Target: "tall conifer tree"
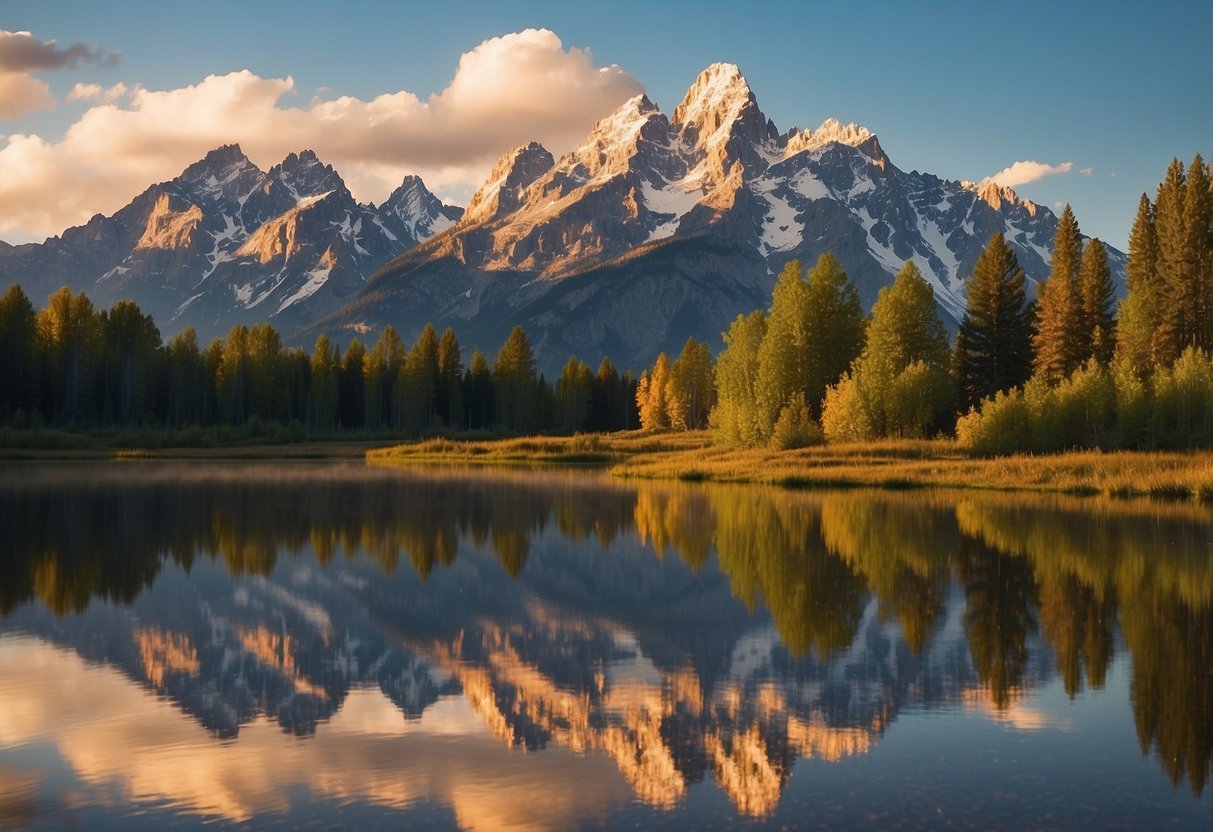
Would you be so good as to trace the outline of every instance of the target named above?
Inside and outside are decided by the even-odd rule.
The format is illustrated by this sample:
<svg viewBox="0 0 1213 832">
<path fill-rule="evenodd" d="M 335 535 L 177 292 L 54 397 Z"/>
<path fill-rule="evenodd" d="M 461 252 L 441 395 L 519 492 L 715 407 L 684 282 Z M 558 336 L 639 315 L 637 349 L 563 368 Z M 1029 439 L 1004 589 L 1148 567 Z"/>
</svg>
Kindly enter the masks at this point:
<svg viewBox="0 0 1213 832">
<path fill-rule="evenodd" d="M 1085 349 L 1079 359 L 1084 362 L 1092 357 L 1105 366 L 1111 361 L 1115 346 L 1115 335 L 1114 292 L 1106 249 L 1100 240 L 1092 239 L 1087 243 L 1082 256 L 1079 284 L 1082 308 L 1082 342 Z"/>
<path fill-rule="evenodd" d="M 1124 360 L 1139 375 L 1144 377 L 1155 365 L 1153 350 L 1155 333 L 1161 301 L 1160 284 L 1158 273 L 1158 247 L 1154 224 L 1154 209 L 1147 195 L 1143 193 L 1139 201 L 1138 211 L 1130 234 L 1126 270 L 1128 294 L 1119 306 L 1117 314 L 1117 348 L 1118 360 Z"/>
<path fill-rule="evenodd" d="M 994 393 L 1021 385 L 1030 377 L 1032 364 L 1031 322 L 1024 289 L 1025 274 L 1011 248 L 1000 233 L 993 235 L 976 264 L 967 286 L 967 309 L 957 336 L 954 364 L 961 400 L 961 409 L 966 410 Z"/>
<path fill-rule="evenodd" d="M 1037 320 L 1033 343 L 1035 353 L 1034 370 L 1053 384 L 1065 378 L 1081 364 L 1082 346 L 1082 322 L 1079 277 L 1082 247 L 1080 230 L 1072 209 L 1067 204 L 1059 220 L 1055 236 L 1049 277 L 1039 288 L 1037 302 Z"/>
<path fill-rule="evenodd" d="M 1156 363 L 1162 366 L 1170 366 L 1191 340 L 1198 303 L 1191 295 L 1192 283 L 1189 270 L 1185 266 L 1186 249 L 1184 211 L 1187 181 L 1183 164 L 1177 159 L 1173 159 L 1158 190 L 1155 202 L 1155 229 L 1158 246 L 1157 272 L 1159 276 L 1160 306 L 1154 342 L 1154 356 Z"/>
</svg>

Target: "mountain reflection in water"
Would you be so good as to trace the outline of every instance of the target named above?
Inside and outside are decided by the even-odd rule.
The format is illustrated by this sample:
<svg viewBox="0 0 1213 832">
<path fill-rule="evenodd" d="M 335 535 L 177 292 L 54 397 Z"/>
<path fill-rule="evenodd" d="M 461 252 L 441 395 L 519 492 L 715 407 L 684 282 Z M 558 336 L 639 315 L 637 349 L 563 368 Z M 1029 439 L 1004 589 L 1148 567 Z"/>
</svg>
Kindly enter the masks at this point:
<svg viewBox="0 0 1213 832">
<path fill-rule="evenodd" d="M 840 761 L 870 752 L 904 711 L 977 711 L 1024 731 L 1057 725 L 1028 701 L 1031 690 L 1059 677 L 1069 698 L 1103 686 L 1122 642 L 1131 662 L 1130 701 L 1142 752 L 1153 755 L 1172 783 L 1201 796 L 1213 764 L 1213 514 L 1190 505 L 993 494 L 818 492 L 620 482 L 581 473 L 491 473 L 377 469 L 345 464 L 171 464 L 10 466 L 1 481 L 0 631 L 38 636 L 0 639 L 0 698 L 13 718 L 0 718 L 0 773 L 5 749 L 57 734 L 83 781 L 119 780 L 132 795 L 235 821 L 283 809 L 286 788 L 304 785 L 315 795 L 401 807 L 425 798 L 452 807 L 459 826 L 560 828 L 602 818 L 630 799 L 659 809 L 681 806 L 696 783 L 710 779 L 744 817 L 775 813 L 797 760 Z M 563 794 L 549 816 L 533 810 L 525 794 L 574 767 L 599 785 Z M 214 735 L 205 751 L 188 743 L 170 711 L 183 712 Z M 114 715 L 101 723 L 52 719 L 86 706 Z M 474 779 L 511 781 L 510 798 L 467 787 Z M 133 737 L 107 736 L 125 715 L 142 726 Z M 0 820 L 30 788 L 13 797 L 0 789 Z M 103 753 L 135 743 L 130 756 Z"/>
</svg>

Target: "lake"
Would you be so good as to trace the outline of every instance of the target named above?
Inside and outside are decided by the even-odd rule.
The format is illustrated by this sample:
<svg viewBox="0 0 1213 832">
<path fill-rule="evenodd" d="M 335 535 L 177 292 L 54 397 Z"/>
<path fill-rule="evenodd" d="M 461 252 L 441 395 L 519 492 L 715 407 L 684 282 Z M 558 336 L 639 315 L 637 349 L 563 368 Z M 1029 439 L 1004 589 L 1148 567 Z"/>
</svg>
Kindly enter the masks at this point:
<svg viewBox="0 0 1213 832">
<path fill-rule="evenodd" d="M 816 828 L 1210 829 L 1213 817 L 1213 510 L 1191 504 L 969 492 L 803 492 L 697 484 L 621 482 L 595 472 L 376 468 L 347 462 L 4 464 L 0 484 L 0 829 L 155 829 L 247 824 L 256 828 L 375 827 L 484 830 Z"/>
</svg>

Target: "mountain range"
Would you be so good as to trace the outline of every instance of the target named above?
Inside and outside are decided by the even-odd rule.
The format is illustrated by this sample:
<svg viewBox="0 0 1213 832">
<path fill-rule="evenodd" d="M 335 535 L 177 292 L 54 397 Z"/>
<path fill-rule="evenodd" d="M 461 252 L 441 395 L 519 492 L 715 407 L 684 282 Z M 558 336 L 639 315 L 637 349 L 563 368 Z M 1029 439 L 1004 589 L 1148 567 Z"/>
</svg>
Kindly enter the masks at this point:
<svg viewBox="0 0 1213 832">
<path fill-rule="evenodd" d="M 95 218 L 41 244 L 0 245 L 0 283 L 21 283 L 36 304 L 61 284 L 85 291 L 101 306 L 129 297 L 154 316 L 166 336 L 192 325 L 204 341 L 238 325 L 269 320 L 289 342 L 308 346 L 321 331 L 345 343 L 355 336 L 373 340 L 387 323 L 412 340 L 426 322 L 454 327 L 463 343 L 493 353 L 515 323 L 528 330 L 541 367 L 551 371 L 572 353 L 594 363 L 607 354 L 621 367 L 644 367 L 662 350 L 675 354 L 689 335 L 719 346 L 719 335 L 736 315 L 768 305 L 775 277 L 792 258 L 809 264 L 828 251 L 841 260 L 867 309 L 906 261 L 913 260 L 933 287 L 944 323 L 954 329 L 964 311 L 964 283 L 991 234 L 1004 233 L 1033 285 L 1045 277 L 1057 219 L 1051 211 L 991 182 L 960 182 L 895 167 L 870 129 L 829 119 L 817 129 L 780 131 L 765 115 L 737 66 L 720 63 L 703 70 L 670 117 L 640 94 L 600 121 L 581 144 L 558 158 L 536 142 L 506 152 L 464 210 L 443 203 L 412 175 L 381 205 L 357 203 L 335 170 L 306 150 L 262 172 L 234 144 L 218 148 L 171 181 L 153 185 L 112 216 Z M 1124 255 L 1109 248 L 1114 278 L 1123 286 Z"/>
</svg>

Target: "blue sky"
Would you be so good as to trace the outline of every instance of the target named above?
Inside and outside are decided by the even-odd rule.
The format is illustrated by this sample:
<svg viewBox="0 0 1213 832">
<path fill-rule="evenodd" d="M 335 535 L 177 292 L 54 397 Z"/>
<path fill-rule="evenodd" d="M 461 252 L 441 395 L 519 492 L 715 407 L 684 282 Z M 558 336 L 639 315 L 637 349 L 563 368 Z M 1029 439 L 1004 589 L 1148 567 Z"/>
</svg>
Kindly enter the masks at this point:
<svg viewBox="0 0 1213 832">
<path fill-rule="evenodd" d="M 18 153 L 0 140 L 0 178 L 5 178 L 4 150 L 34 188 L 39 164 L 45 166 L 47 187 L 61 187 L 75 175 L 87 181 L 71 211 L 112 211 L 155 179 L 173 175 L 183 166 L 167 151 L 139 157 L 95 139 L 95 158 L 63 141 L 71 127 L 79 145 L 106 123 L 99 112 L 80 125 L 92 107 L 132 108 L 130 94 L 106 106 L 103 92 L 67 101 L 77 83 L 165 91 L 197 86 L 204 77 L 248 70 L 256 81 L 293 78 L 289 91 L 264 92 L 272 107 L 307 108 L 310 102 L 348 96 L 364 101 L 405 90 L 423 101 L 450 86 L 462 56 L 487 40 L 534 27 L 550 29 L 565 49 L 589 49 L 595 66 L 618 65 L 626 76 L 585 96 L 587 112 L 622 95 L 629 83 L 638 83 L 668 114 L 699 71 L 714 60 L 739 64 L 767 115 L 780 127 L 814 127 L 830 116 L 874 129 L 895 165 L 954 179 L 980 180 L 1024 159 L 1070 169 L 1015 186 L 1021 195 L 1048 206 L 1072 202 L 1083 230 L 1123 249 L 1141 191 L 1152 193 L 1171 158 L 1213 153 L 1213 2 L 940 3 L 870 2 L 865 4 L 732 2 L 579 4 L 566 2 L 424 4 L 211 2 L 202 7 L 151 2 L 55 3 L 8 0 L 0 14 L 0 29 L 30 32 L 36 41 L 100 46 L 104 53 L 55 69 L 30 69 L 55 100 L 35 111 L 0 119 L 0 136 L 38 136 Z M 417 169 L 441 194 L 464 199 L 472 186 L 467 179 L 489 165 L 487 145 L 468 149 L 459 162 L 429 156 Z M 70 211 L 62 205 L 17 217 L 18 205 L 30 200 L 0 183 L 0 237 L 12 241 L 38 238 Z M 390 154 L 347 177 L 357 196 L 375 199 L 410 157 Z M 277 147 L 238 135 L 247 119 L 235 118 L 230 137 L 271 156 Z M 549 142 L 569 141 L 570 125 L 546 115 Z M 327 153 L 343 175 L 356 146 Z M 492 126 L 479 125 L 487 143 L 492 143 Z M 97 173 L 103 166 L 126 172 L 123 176 Z M 495 155 L 514 142 L 504 134 Z M 148 130 L 129 118 L 129 130 Z M 276 161 L 249 153 L 261 165 Z M 195 153 L 183 142 L 179 154 Z"/>
</svg>

